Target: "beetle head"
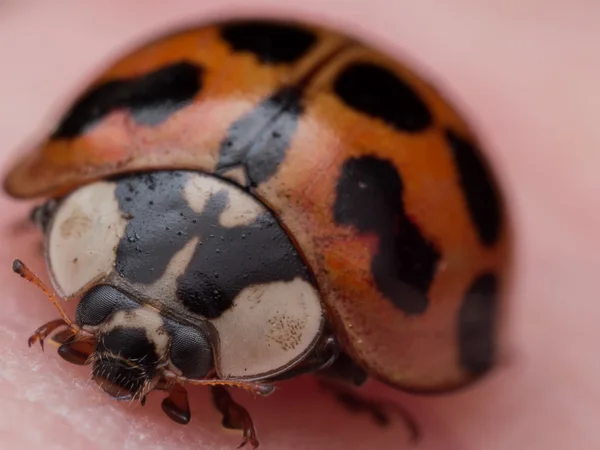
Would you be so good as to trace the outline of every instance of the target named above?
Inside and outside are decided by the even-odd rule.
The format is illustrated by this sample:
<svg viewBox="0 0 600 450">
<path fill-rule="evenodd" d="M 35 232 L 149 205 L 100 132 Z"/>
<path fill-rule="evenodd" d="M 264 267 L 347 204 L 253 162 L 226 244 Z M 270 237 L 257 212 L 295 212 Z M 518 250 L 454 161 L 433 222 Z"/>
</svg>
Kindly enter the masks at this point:
<svg viewBox="0 0 600 450">
<path fill-rule="evenodd" d="M 154 343 L 149 340 L 145 328 L 119 327 L 98 335 L 98 340 L 96 350 L 92 357 L 92 379 L 107 393 L 116 399 L 125 400 L 140 399 L 154 388 L 159 377 L 159 363 L 161 357 L 156 350 Z"/>
</svg>

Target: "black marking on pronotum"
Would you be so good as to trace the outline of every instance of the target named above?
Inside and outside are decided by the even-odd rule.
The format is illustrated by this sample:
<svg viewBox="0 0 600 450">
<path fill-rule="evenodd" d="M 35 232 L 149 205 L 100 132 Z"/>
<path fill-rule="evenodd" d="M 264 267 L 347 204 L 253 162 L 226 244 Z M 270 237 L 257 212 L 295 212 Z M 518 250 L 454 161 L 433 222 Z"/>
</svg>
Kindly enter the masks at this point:
<svg viewBox="0 0 600 450">
<path fill-rule="evenodd" d="M 492 173 L 482 159 L 482 155 L 475 146 L 452 130 L 448 129 L 445 134 L 448 143 L 457 166 L 468 209 L 482 243 L 488 246 L 494 245 L 498 238 L 502 224 L 502 216 L 499 195 L 493 179 Z"/>
<path fill-rule="evenodd" d="M 458 330 L 459 340 L 459 352 L 460 364 L 467 370 L 475 375 L 483 374 L 491 368 L 495 360 L 496 353 L 495 342 L 498 285 L 496 276 L 491 273 L 486 273 L 475 279 L 465 296 L 459 312 Z"/>
<path fill-rule="evenodd" d="M 291 64 L 303 57 L 317 41 L 316 35 L 307 29 L 297 26 L 261 21 L 250 21 L 248 22 L 238 22 L 226 25 L 221 28 L 221 36 L 234 51 L 253 53 L 262 64 L 277 64 L 284 63 Z"/>
<path fill-rule="evenodd" d="M 248 183 L 252 188 L 265 181 L 275 174 L 279 165 L 284 159 L 291 140 L 296 130 L 299 118 L 303 112 L 302 96 L 300 88 L 287 87 L 282 89 L 261 103 L 255 108 L 232 124 L 225 138 L 221 144 L 217 173 L 222 174 L 233 168 L 241 165 L 246 172 Z"/>
<path fill-rule="evenodd" d="M 168 264 L 176 253 L 181 250 L 192 236 L 189 231 L 192 226 L 192 219 L 195 215 L 188 205 L 183 195 L 183 191 L 187 178 L 186 173 L 175 171 L 170 172 L 150 172 L 116 178 L 117 182 L 115 193 L 121 212 L 132 217 L 128 220 L 124 235 L 117 248 L 116 271 L 125 278 L 137 283 L 151 284 L 159 279 L 164 273 Z"/>
<path fill-rule="evenodd" d="M 137 77 L 113 80 L 97 86 L 83 95 L 65 116 L 53 134 L 51 138 L 73 138 L 86 132 L 96 124 L 104 117 L 115 110 L 126 109 L 130 111 L 135 121 L 143 125 L 154 126 L 166 120 L 170 115 L 189 104 L 202 87 L 201 76 L 204 70 L 199 66 L 189 62 L 183 61 L 157 69 L 153 72 Z"/>
<path fill-rule="evenodd" d="M 150 284 L 160 279 L 173 257 L 191 240 L 197 237 L 202 241 L 196 248 L 187 269 L 177 280 L 177 296 L 190 311 L 211 318 L 217 317 L 230 306 L 241 290 L 248 286 L 278 281 L 290 281 L 297 277 L 312 281 L 311 275 L 293 244 L 274 216 L 267 210 L 257 216 L 252 223 L 229 228 L 221 225 L 218 220 L 229 203 L 228 190 L 224 189 L 211 195 L 201 213 L 196 213 L 187 203 L 183 190 L 189 176 L 199 175 L 182 171 L 166 171 L 132 175 L 120 178 L 115 192 L 122 212 L 132 216 L 117 249 L 116 269 L 119 274 L 134 283 Z M 251 196 L 232 184 L 230 189 L 239 189 L 242 195 Z"/>
<path fill-rule="evenodd" d="M 353 64 L 345 68 L 338 76 L 334 84 L 334 91 L 345 104 L 356 110 L 369 116 L 378 118 L 397 129 L 404 132 L 417 132 L 425 130 L 432 125 L 432 116 L 426 104 L 412 87 L 386 68 L 370 63 L 363 62 Z"/>
<path fill-rule="evenodd" d="M 375 233 L 379 239 L 379 249 L 372 262 L 371 270 L 378 289 L 392 302 L 407 314 L 419 314 L 425 311 L 429 303 L 427 293 L 441 255 L 432 243 L 427 241 L 407 216 L 403 204 L 403 185 L 400 175 L 390 162 L 373 156 L 348 159 L 343 165 L 336 191 L 336 200 L 334 206 L 334 217 L 337 224 L 354 226 L 362 233 Z"/>
</svg>

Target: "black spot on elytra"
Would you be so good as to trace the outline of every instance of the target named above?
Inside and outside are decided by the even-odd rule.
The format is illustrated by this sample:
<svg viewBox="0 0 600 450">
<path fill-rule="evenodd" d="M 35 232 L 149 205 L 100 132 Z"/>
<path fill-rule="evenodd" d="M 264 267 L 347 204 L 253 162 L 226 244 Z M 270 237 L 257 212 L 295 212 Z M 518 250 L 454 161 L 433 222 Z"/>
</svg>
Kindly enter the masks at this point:
<svg viewBox="0 0 600 450">
<path fill-rule="evenodd" d="M 498 238 L 502 223 L 500 201 L 491 173 L 484 163 L 480 154 L 473 144 L 462 138 L 452 130 L 446 130 L 446 137 L 458 169 L 465 196 L 470 214 L 482 243 L 488 246 L 492 246 Z"/>
<path fill-rule="evenodd" d="M 345 68 L 339 75 L 334 84 L 334 90 L 343 102 L 352 108 L 367 115 L 378 118 L 397 129 L 404 132 L 417 132 L 422 131 L 432 125 L 432 116 L 426 104 L 410 86 L 390 71 L 378 65 L 370 63 L 356 63 Z"/>
<path fill-rule="evenodd" d="M 495 360 L 495 322 L 497 311 L 497 280 L 495 275 L 489 273 L 480 276 L 474 281 L 466 294 L 459 313 L 459 337 L 460 363 L 468 371 L 476 375 L 482 374 L 491 368 Z"/>
<path fill-rule="evenodd" d="M 77 306 L 76 313 L 76 323 L 81 326 L 86 325 L 95 326 L 100 324 L 116 311 L 128 310 L 132 310 L 140 307 L 140 305 L 120 291 L 109 285 L 97 285 L 84 294 Z"/>
<path fill-rule="evenodd" d="M 292 63 L 303 57 L 316 42 L 316 36 L 308 30 L 295 26 L 265 22 L 256 21 L 235 23 L 223 26 L 221 33 L 222 37 L 234 51 L 247 52 L 253 53 L 260 62 L 266 64 Z"/>
<path fill-rule="evenodd" d="M 350 159 L 343 165 L 336 191 L 336 200 L 334 206 L 334 218 L 338 224 L 355 226 L 361 233 L 375 233 L 379 239 L 379 249 L 372 262 L 371 269 L 377 288 L 392 302 L 407 314 L 420 314 L 426 310 L 429 302 L 427 295 L 428 290 L 435 273 L 440 254 L 433 244 L 425 239 L 406 215 L 403 204 L 403 185 L 400 175 L 390 162 L 370 156 Z"/>
<path fill-rule="evenodd" d="M 311 276 L 301 257 L 288 237 L 272 214 L 266 210 L 248 225 L 225 227 L 219 223 L 219 217 L 229 203 L 228 192 L 225 188 L 211 195 L 201 213 L 197 213 L 190 208 L 184 196 L 183 190 L 188 177 L 199 175 L 181 171 L 165 171 L 128 176 L 118 180 L 116 194 L 121 210 L 132 217 L 127 224 L 124 237 L 117 247 L 116 271 L 123 277 L 135 283 L 150 284 L 160 279 L 173 257 L 193 238 L 198 237 L 200 241 L 186 270 L 178 279 L 176 296 L 189 311 L 211 318 L 217 317 L 231 305 L 235 297 L 245 288 L 252 285 L 277 281 L 290 281 L 299 276 L 310 281 Z M 232 185 L 231 189 L 240 189 Z"/>
<path fill-rule="evenodd" d="M 136 122 L 143 125 L 153 126 L 165 121 L 170 115 L 190 103 L 195 95 L 200 91 L 202 70 L 199 66 L 186 62 L 180 62 L 158 69 L 153 72 L 134 78 L 109 81 L 94 88 L 81 97 L 66 115 L 53 134 L 51 138 L 73 138 L 86 132 L 112 111 L 122 109 L 128 109 Z"/>
<path fill-rule="evenodd" d="M 217 173 L 223 173 L 241 164 L 245 169 L 249 185 L 253 187 L 267 180 L 276 173 L 279 165 L 284 159 L 292 137 L 297 127 L 299 117 L 303 111 L 301 90 L 290 87 L 282 89 L 272 96 L 261 103 L 254 109 L 232 124 L 225 138 L 221 144 Z"/>
</svg>

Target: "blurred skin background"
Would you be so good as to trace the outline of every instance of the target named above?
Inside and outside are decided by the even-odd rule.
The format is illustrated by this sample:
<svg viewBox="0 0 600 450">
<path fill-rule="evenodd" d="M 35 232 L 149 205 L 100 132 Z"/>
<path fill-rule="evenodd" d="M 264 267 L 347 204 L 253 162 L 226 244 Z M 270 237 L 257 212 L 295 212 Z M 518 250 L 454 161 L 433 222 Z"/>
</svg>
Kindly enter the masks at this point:
<svg viewBox="0 0 600 450">
<path fill-rule="evenodd" d="M 596 357 L 600 334 L 600 306 L 597 281 L 600 264 L 600 128 L 597 124 L 600 107 L 600 3 L 595 1 L 477 0 L 394 0 L 212 1 L 44 2 L 6 0 L 0 4 L 0 158 L 3 163 L 49 129 L 58 112 L 110 58 L 148 38 L 184 24 L 243 15 L 302 18 L 336 26 L 402 59 L 437 85 L 461 110 L 480 137 L 506 196 L 515 229 L 515 278 L 511 287 L 503 364 L 495 373 L 473 388 L 451 396 L 421 398 L 396 393 L 373 382 L 365 390 L 371 397 L 397 399 L 416 416 L 425 434 L 419 450 L 600 449 L 598 425 L 600 359 Z M 47 280 L 36 233 L 16 230 L 31 206 L 0 197 L 0 277 L 3 293 L 0 316 L 0 447 L 15 449 L 139 449 L 143 448 L 228 449 L 236 447 L 240 436 L 223 433 L 204 388 L 190 388 L 193 420 L 186 428 L 173 423 L 160 412 L 160 395 L 150 397 L 146 408 L 115 403 L 88 385 L 89 371 L 65 364 L 51 351 L 28 350 L 25 340 L 38 325 L 55 317 L 55 312 L 40 292 L 24 283 L 10 271 L 12 258 L 20 257 Z M 255 400 L 241 392 L 233 395 L 252 412 L 263 449 L 342 449 L 409 448 L 402 424 L 381 430 L 365 416 L 348 413 L 320 391 L 310 377 L 286 383 L 273 397 Z"/>
</svg>

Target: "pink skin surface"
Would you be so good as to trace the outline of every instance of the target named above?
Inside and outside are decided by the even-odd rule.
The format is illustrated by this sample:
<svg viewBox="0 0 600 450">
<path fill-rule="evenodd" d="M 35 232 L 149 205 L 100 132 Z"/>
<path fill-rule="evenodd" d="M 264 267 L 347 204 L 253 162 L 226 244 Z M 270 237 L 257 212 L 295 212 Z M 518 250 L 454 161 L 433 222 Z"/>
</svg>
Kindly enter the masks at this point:
<svg viewBox="0 0 600 450">
<path fill-rule="evenodd" d="M 373 397 L 395 399 L 413 412 L 425 430 L 421 450 L 600 449 L 600 386 L 598 272 L 600 265 L 600 129 L 598 122 L 600 107 L 600 4 L 591 1 L 479 0 L 356 0 L 251 1 L 245 0 L 163 1 L 95 2 L 29 2 L 4 0 L 0 5 L 0 118 L 2 163 L 46 131 L 59 111 L 108 58 L 143 39 L 176 25 L 238 14 L 262 14 L 314 18 L 352 32 L 407 61 L 441 87 L 462 110 L 479 133 L 506 194 L 516 236 L 515 275 L 509 292 L 503 363 L 493 375 L 471 389 L 449 396 L 423 398 L 401 394 L 372 382 L 364 392 Z M 0 447 L 8 449 L 232 449 L 241 438 L 222 431 L 205 388 L 190 388 L 193 421 L 186 427 L 172 423 L 160 410 L 161 393 L 151 396 L 145 407 L 113 402 L 88 382 L 88 369 L 72 366 L 59 359 L 53 349 L 27 348 L 26 339 L 37 326 L 58 316 L 40 292 L 10 272 L 12 259 L 19 256 L 46 279 L 37 232 L 18 228 L 31 206 L 0 196 L 0 277 L 3 292 L 0 330 Z M 255 399 L 240 391 L 233 395 L 251 411 L 257 425 L 262 449 L 410 449 L 402 423 L 381 431 L 365 416 L 344 411 L 308 377 L 283 384 L 272 397 Z"/>
</svg>

